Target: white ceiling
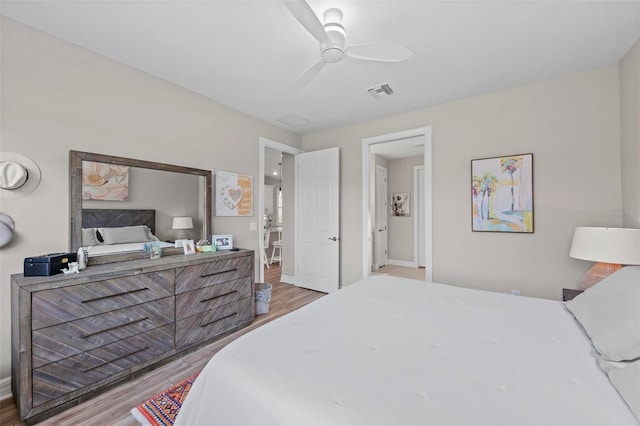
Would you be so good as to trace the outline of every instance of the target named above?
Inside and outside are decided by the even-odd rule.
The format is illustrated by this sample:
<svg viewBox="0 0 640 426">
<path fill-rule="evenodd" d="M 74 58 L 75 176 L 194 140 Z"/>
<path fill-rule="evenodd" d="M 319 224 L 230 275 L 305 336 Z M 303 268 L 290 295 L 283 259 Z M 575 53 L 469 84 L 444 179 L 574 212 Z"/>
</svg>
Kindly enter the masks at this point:
<svg viewBox="0 0 640 426">
<path fill-rule="evenodd" d="M 289 88 L 299 75 L 319 57 L 318 43 L 291 15 L 280 0 L 244 1 L 205 0 L 201 1 L 80 1 L 1 1 L 1 14 L 171 82 L 274 125 L 302 134 L 376 118 L 535 81 L 616 63 L 640 36 L 640 1 L 365 1 L 308 1 L 318 17 L 330 6 L 343 9 L 347 43 L 380 42 L 400 44 L 412 50 L 414 55 L 406 62 L 394 64 L 347 60 L 327 65 L 315 80 L 298 91 Z M 365 89 L 387 82 L 395 92 L 391 97 L 375 100 Z M 291 114 L 305 118 L 310 123 L 294 127 L 279 122 L 278 118 Z"/>
</svg>

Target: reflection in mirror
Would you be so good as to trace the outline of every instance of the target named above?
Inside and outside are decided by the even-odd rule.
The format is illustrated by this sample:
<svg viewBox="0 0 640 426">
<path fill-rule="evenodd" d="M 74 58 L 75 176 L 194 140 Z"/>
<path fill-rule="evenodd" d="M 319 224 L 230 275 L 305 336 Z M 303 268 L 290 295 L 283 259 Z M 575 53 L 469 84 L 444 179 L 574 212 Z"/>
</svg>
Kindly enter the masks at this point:
<svg viewBox="0 0 640 426">
<path fill-rule="evenodd" d="M 70 251 L 75 252 L 82 246 L 93 246 L 89 254 L 91 263 L 104 263 L 145 257 L 141 251 L 144 242 L 156 238 L 161 242 L 174 241 L 178 235 L 172 227 L 173 217 L 191 217 L 194 228 L 180 231 L 196 241 L 211 238 L 211 198 L 212 176 L 210 171 L 154 162 L 75 151 L 70 151 Z M 123 230 L 122 227 L 145 225 L 151 230 L 152 235 L 135 233 L 141 228 Z M 95 228 L 114 228 L 96 236 Z M 85 169 L 85 184 L 83 189 L 83 164 Z M 91 163 L 102 163 L 102 168 Z M 170 248 L 174 244 L 164 244 Z M 183 253 L 181 249 L 173 252 Z M 166 249 L 165 254 L 173 250 Z M 94 187 L 88 184 L 93 181 Z"/>
</svg>

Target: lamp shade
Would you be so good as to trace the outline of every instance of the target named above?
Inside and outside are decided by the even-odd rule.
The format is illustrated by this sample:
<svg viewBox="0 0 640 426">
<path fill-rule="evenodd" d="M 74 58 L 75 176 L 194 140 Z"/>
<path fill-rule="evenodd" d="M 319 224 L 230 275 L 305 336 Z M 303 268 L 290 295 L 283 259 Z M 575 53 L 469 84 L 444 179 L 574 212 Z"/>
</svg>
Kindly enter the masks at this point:
<svg viewBox="0 0 640 426">
<path fill-rule="evenodd" d="M 172 225 L 172 229 L 193 229 L 193 222 L 191 217 L 174 217 L 173 220 Z"/>
<path fill-rule="evenodd" d="M 640 229 L 626 228 L 579 227 L 575 229 L 570 252 L 570 257 L 578 259 L 588 260 L 598 262 L 629 265 L 640 265 Z"/>
</svg>

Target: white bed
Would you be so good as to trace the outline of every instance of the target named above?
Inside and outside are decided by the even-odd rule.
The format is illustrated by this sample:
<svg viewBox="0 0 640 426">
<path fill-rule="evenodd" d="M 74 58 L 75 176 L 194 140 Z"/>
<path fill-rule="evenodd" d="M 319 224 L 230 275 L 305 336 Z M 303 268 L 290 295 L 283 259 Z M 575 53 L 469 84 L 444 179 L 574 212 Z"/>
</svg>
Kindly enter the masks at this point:
<svg viewBox="0 0 640 426">
<path fill-rule="evenodd" d="M 82 209 L 81 246 L 87 249 L 89 257 L 95 257 L 114 254 L 140 252 L 144 250 L 144 244 L 148 242 L 155 242 L 162 248 L 174 247 L 174 244 L 161 241 L 155 236 L 156 211 L 152 209 Z"/>
<path fill-rule="evenodd" d="M 148 242 L 147 241 L 143 242 L 128 243 L 116 244 L 104 244 L 87 247 L 89 256 L 92 257 L 122 253 L 141 252 L 144 248 L 144 244 Z M 173 248 L 175 244 L 161 241 L 154 241 L 162 248 Z"/>
<path fill-rule="evenodd" d="M 233 342 L 213 357 L 197 379 L 177 417 L 176 425 L 424 425 L 625 425 L 638 424 L 638 420 L 596 362 L 596 353 L 590 339 L 562 302 L 521 297 L 385 276 L 373 276 L 320 299 L 312 304 L 257 329 Z"/>
</svg>

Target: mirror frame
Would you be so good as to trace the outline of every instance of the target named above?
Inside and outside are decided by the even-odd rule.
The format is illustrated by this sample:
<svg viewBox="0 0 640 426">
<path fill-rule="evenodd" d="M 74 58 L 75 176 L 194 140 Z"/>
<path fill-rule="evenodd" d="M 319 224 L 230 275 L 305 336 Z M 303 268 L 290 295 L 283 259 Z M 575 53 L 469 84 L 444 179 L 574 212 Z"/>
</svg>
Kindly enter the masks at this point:
<svg viewBox="0 0 640 426">
<path fill-rule="evenodd" d="M 210 236 L 212 232 L 212 174 L 211 170 L 206 170 L 155 162 L 86 152 L 69 150 L 69 221 L 69 240 L 70 252 L 77 252 L 81 245 L 82 227 L 82 161 L 89 161 L 120 165 L 201 176 L 205 177 L 204 201 L 205 211 L 202 228 L 205 236 Z M 142 258 L 146 254 L 141 253 L 127 253 L 99 256 L 99 263 L 105 263 Z M 181 255 L 182 250 L 178 250 Z"/>
</svg>

